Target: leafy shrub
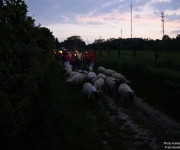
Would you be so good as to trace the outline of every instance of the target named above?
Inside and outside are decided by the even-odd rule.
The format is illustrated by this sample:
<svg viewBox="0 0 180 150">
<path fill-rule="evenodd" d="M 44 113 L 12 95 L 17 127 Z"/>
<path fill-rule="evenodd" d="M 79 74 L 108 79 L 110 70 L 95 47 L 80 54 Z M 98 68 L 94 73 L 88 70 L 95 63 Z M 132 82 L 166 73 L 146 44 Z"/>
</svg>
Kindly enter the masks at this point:
<svg viewBox="0 0 180 150">
<path fill-rule="evenodd" d="M 34 25 L 34 20 L 30 17 L 26 15 L 27 11 L 27 7 L 24 1 L 20 0 L 10 0 L 12 1 L 2 0 L 1 3 L 0 10 L 1 14 L 0 17 L 1 21 L 0 26 L 0 88 L 0 113 L 1 113 L 0 117 L 1 121 L 0 126 L 1 130 L 0 134 L 1 140 L 0 144 L 2 149 L 11 149 L 17 147 L 19 142 L 21 133 L 25 130 L 25 125 L 29 120 L 29 119 L 32 114 L 31 110 L 32 104 L 31 100 L 32 100 L 34 94 L 38 92 L 38 87 L 47 68 L 52 60 L 53 53 L 54 47 L 54 37 L 50 31 L 46 28 L 42 28 Z"/>
</svg>

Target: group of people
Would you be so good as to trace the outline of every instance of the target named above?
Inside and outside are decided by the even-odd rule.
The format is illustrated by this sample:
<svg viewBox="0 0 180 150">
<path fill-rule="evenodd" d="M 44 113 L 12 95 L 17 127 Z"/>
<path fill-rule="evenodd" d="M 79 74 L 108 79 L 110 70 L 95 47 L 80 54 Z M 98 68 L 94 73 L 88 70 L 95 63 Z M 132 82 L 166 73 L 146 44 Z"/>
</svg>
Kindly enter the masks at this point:
<svg viewBox="0 0 180 150">
<path fill-rule="evenodd" d="M 81 53 L 76 51 L 72 52 L 65 51 L 63 54 L 61 60 L 62 58 L 64 67 L 70 64 L 74 67 L 75 70 L 86 70 L 86 68 L 90 66 L 93 67 L 94 67 L 94 55 L 93 50 L 89 50 L 89 52 L 83 52 Z"/>
</svg>

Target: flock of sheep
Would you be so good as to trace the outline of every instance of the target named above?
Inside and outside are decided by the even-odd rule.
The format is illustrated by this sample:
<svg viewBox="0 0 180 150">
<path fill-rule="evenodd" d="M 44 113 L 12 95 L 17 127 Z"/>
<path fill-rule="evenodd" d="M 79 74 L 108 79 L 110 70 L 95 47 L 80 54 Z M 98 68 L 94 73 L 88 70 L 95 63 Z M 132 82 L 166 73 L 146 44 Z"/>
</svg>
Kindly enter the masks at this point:
<svg viewBox="0 0 180 150">
<path fill-rule="evenodd" d="M 90 101 L 91 109 L 93 106 L 93 101 L 94 99 L 99 100 L 99 97 L 104 93 L 108 91 L 112 94 L 114 94 L 115 93 L 119 101 L 120 98 L 126 106 L 129 106 L 133 100 L 135 95 L 133 90 L 131 89 L 129 85 L 131 82 L 126 79 L 122 74 L 117 72 L 117 71 L 111 69 L 107 69 L 103 66 L 99 66 L 97 69 L 97 73 L 94 72 L 92 67 L 87 68 L 87 70 L 85 70 L 73 71 L 73 66 L 71 65 L 67 65 L 64 69 L 66 75 L 68 75 L 68 79 L 67 77 L 66 82 L 68 84 L 72 84 L 81 88 L 82 88 L 83 100 L 87 99 Z"/>
</svg>

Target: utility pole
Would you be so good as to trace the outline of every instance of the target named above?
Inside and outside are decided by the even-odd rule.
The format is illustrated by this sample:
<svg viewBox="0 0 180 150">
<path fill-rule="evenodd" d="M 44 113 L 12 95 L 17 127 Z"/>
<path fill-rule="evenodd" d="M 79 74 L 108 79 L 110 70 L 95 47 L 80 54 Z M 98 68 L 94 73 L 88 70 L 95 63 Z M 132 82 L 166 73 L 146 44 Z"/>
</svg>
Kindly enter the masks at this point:
<svg viewBox="0 0 180 150">
<path fill-rule="evenodd" d="M 132 1 L 130 7 L 131 5 L 131 48 L 133 51 L 133 59 L 137 58 L 136 57 L 136 51 L 133 45 L 132 38 Z"/>
<path fill-rule="evenodd" d="M 165 15 L 164 17 L 164 12 L 161 12 L 161 16 L 162 20 L 161 18 L 162 22 L 162 27 L 163 37 L 164 35 L 164 19 Z"/>
<path fill-rule="evenodd" d="M 101 46 L 100 44 L 100 59 L 102 57 L 102 53 Z M 99 45 L 101 42 L 101 37 L 100 35 L 100 40 Z"/>
<path fill-rule="evenodd" d="M 131 5 L 131 40 L 132 38 L 132 1 L 130 7 Z"/>
<path fill-rule="evenodd" d="M 121 38 L 119 38 L 120 40 L 118 53 L 118 58 L 120 58 L 122 46 L 122 28 L 121 31 Z"/>
<path fill-rule="evenodd" d="M 88 39 L 87 37 L 87 42 L 86 51 L 88 51 L 88 46 L 89 42 L 88 44 Z"/>
<path fill-rule="evenodd" d="M 122 28 L 121 30 L 121 40 L 122 38 Z"/>
</svg>

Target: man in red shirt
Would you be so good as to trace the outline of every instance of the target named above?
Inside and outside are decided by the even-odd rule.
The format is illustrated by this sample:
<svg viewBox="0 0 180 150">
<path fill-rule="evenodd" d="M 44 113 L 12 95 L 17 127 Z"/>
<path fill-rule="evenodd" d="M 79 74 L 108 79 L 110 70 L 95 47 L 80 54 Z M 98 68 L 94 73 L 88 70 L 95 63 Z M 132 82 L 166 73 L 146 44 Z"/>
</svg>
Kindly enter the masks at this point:
<svg viewBox="0 0 180 150">
<path fill-rule="evenodd" d="M 70 65 L 70 56 L 68 52 L 66 52 L 64 56 L 64 67 L 67 67 L 65 66 Z"/>
<path fill-rule="evenodd" d="M 91 60 L 92 61 L 91 66 L 94 67 L 94 54 L 92 50 L 91 49 L 88 53 L 88 55 Z"/>
</svg>

